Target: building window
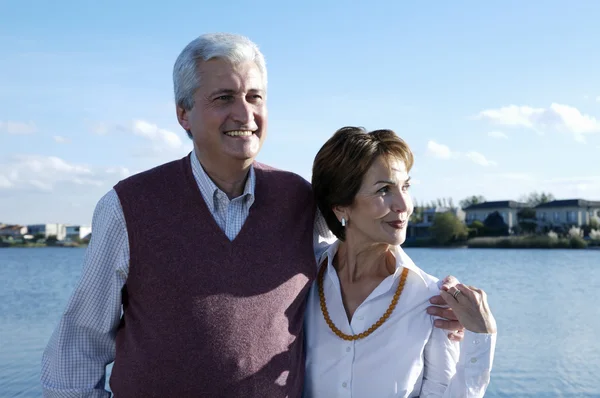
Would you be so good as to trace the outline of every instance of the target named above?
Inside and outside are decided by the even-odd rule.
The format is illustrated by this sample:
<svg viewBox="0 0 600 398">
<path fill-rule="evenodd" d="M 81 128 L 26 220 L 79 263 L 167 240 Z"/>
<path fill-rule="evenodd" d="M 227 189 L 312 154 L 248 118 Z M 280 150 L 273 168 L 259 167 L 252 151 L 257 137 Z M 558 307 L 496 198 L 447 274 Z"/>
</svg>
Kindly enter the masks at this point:
<svg viewBox="0 0 600 398">
<path fill-rule="evenodd" d="M 568 211 L 567 214 L 567 222 L 570 223 L 577 223 L 576 216 L 576 212 L 574 211 Z"/>
<path fill-rule="evenodd" d="M 556 222 L 560 222 L 560 217 L 559 213 L 555 211 L 554 213 L 553 211 L 553 221 Z"/>
<path fill-rule="evenodd" d="M 544 212 L 540 212 L 539 215 L 540 220 L 542 221 L 546 221 L 546 213 Z"/>
</svg>

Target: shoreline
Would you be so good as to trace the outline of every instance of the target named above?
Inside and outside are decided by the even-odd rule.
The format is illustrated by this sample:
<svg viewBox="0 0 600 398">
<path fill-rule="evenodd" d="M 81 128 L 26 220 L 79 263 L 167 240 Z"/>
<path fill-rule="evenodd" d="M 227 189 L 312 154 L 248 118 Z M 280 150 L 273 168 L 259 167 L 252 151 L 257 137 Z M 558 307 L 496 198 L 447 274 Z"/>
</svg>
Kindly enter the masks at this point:
<svg viewBox="0 0 600 398">
<path fill-rule="evenodd" d="M 528 235 L 530 236 L 516 236 L 484 237 L 472 238 L 468 240 L 453 241 L 445 244 L 440 244 L 429 238 L 419 238 L 407 241 L 401 246 L 405 248 L 461 248 L 484 249 L 567 249 L 590 250 L 600 250 L 600 241 L 594 240 L 586 240 L 580 237 L 567 237 L 559 238 L 544 236 Z"/>
<path fill-rule="evenodd" d="M 0 249 L 5 249 L 5 248 L 9 249 L 26 248 L 87 248 L 88 244 L 59 244 L 55 245 L 55 244 L 50 245 L 44 244 L 1 244 L 0 242 Z"/>
</svg>

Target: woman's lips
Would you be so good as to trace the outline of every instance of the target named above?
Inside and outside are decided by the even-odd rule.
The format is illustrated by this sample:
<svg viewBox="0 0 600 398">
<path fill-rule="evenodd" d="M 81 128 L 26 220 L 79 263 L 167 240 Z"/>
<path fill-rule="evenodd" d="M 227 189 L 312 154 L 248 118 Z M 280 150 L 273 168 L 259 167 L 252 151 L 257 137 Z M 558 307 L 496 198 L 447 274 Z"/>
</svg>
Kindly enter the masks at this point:
<svg viewBox="0 0 600 398">
<path fill-rule="evenodd" d="M 405 220 L 403 221 L 396 221 L 388 222 L 388 226 L 389 225 L 393 228 L 397 229 L 401 229 L 405 227 L 407 223 L 407 221 Z"/>
</svg>

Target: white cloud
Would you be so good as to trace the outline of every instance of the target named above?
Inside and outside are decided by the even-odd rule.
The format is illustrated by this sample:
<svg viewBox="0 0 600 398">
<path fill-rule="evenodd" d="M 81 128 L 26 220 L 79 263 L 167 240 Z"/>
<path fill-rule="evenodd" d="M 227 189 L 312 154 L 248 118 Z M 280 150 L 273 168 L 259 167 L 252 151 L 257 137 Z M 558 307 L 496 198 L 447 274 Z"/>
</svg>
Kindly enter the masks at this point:
<svg viewBox="0 0 600 398">
<path fill-rule="evenodd" d="M 448 146 L 438 143 L 434 141 L 430 140 L 427 145 L 427 149 L 428 153 L 434 157 L 442 159 L 450 159 L 452 156 L 452 152 Z"/>
<path fill-rule="evenodd" d="M 508 137 L 505 133 L 498 131 L 492 131 L 487 134 L 490 137 L 500 139 L 508 139 Z"/>
<path fill-rule="evenodd" d="M 472 151 L 465 154 L 466 157 L 475 163 L 485 167 L 491 166 L 495 166 L 498 164 L 494 161 L 491 161 L 486 158 L 483 154 L 476 152 Z"/>
<path fill-rule="evenodd" d="M 53 187 L 53 185 L 48 183 L 42 182 L 43 181 L 33 179 L 26 182 L 42 191 L 46 191 L 48 192 L 52 191 Z"/>
<path fill-rule="evenodd" d="M 436 158 L 445 160 L 452 159 L 466 158 L 477 164 L 486 167 L 491 166 L 495 166 L 498 164 L 495 162 L 487 159 L 484 155 L 480 153 L 475 151 L 471 151 L 464 154 L 458 151 L 454 151 L 447 146 L 443 144 L 438 143 L 432 140 L 429 140 L 427 146 L 427 152 L 432 156 Z"/>
<path fill-rule="evenodd" d="M 533 191 L 546 192 L 550 192 L 558 199 L 573 199 L 578 198 L 590 200 L 598 200 L 600 197 L 600 175 L 577 176 L 569 177 L 545 178 L 538 173 L 524 172 L 512 172 L 510 173 L 486 173 L 482 177 L 477 179 L 482 185 L 480 188 L 482 194 L 489 200 L 500 200 L 511 199 L 516 200 L 522 195 Z M 461 181 L 468 186 L 469 182 L 466 179 Z"/>
<path fill-rule="evenodd" d="M 64 137 L 60 136 L 53 136 L 54 141 L 58 143 L 66 143 L 70 142 L 70 140 Z"/>
<path fill-rule="evenodd" d="M 125 167 L 113 167 L 105 169 L 105 173 L 106 173 L 110 175 L 116 175 L 120 177 L 121 178 L 126 178 L 132 175 L 129 169 Z"/>
<path fill-rule="evenodd" d="M 156 125 L 143 120 L 134 120 L 132 124 L 132 129 L 133 133 L 148 139 L 154 143 L 156 148 L 161 149 L 180 149 L 183 145 L 180 135 L 165 129 L 161 129 Z"/>
<path fill-rule="evenodd" d="M 549 108 L 535 108 L 527 106 L 520 106 L 512 105 L 496 109 L 485 110 L 479 113 L 476 117 L 478 119 L 483 119 L 497 124 L 511 126 L 518 126 L 531 129 L 541 134 L 550 130 L 569 133 L 573 135 L 576 140 L 580 142 L 585 142 L 585 135 L 589 134 L 600 133 L 600 122 L 596 118 L 582 113 L 576 108 L 567 105 L 552 103 Z"/>
<path fill-rule="evenodd" d="M 5 188 L 9 188 L 13 186 L 13 184 L 8 177 L 5 176 L 0 174 L 0 189 Z"/>
<path fill-rule="evenodd" d="M 0 169 L 6 173 L 0 176 L 0 188 L 4 189 L 25 190 L 34 188 L 45 192 L 54 191 L 58 184 L 71 184 L 71 186 L 91 186 L 98 187 L 114 183 L 130 172 L 124 167 L 115 167 L 107 169 L 95 170 L 88 165 L 71 163 L 55 156 L 25 155 L 15 156 L 0 164 Z"/>
<path fill-rule="evenodd" d="M 95 123 L 90 126 L 93 133 L 99 135 L 106 135 L 110 131 L 110 127 L 108 124 L 104 123 Z"/>
<path fill-rule="evenodd" d="M 534 176 L 530 173 L 524 172 L 510 172 L 506 173 L 498 173 L 491 175 L 489 175 L 485 178 L 499 178 L 517 181 L 532 181 L 534 180 Z"/>
<path fill-rule="evenodd" d="M 128 133 L 145 139 L 149 145 L 137 145 L 134 150 L 134 157 L 147 157 L 160 158 L 166 155 L 166 159 L 172 159 L 173 153 L 177 156 L 189 152 L 192 148 L 191 141 L 182 141 L 185 133 L 179 134 L 161 127 L 146 120 L 136 119 L 129 123 L 117 124 L 98 123 L 91 125 L 91 129 L 94 134 L 105 135 L 112 133 Z"/>
<path fill-rule="evenodd" d="M 503 125 L 514 126 L 522 126 L 530 128 L 535 128 L 532 120 L 535 116 L 544 113 L 544 108 L 534 108 L 527 106 L 521 106 L 512 105 L 498 109 L 484 110 L 477 115 L 477 118 L 484 119 Z"/>
<path fill-rule="evenodd" d="M 37 131 L 36 125 L 32 122 L 20 122 L 8 121 L 6 122 L 0 121 L 0 132 L 5 132 L 9 134 L 18 135 L 24 135 L 31 134 Z"/>
</svg>

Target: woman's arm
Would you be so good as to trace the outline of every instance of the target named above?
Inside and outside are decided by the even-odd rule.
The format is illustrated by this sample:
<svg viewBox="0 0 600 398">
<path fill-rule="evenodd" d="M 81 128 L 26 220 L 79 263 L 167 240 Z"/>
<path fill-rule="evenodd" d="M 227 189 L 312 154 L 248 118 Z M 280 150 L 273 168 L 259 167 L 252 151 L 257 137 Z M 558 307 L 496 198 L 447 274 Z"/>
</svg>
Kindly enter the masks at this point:
<svg viewBox="0 0 600 398">
<path fill-rule="evenodd" d="M 453 310 L 458 320 L 466 329 L 463 343 L 458 344 L 448 341 L 443 331 L 434 327 L 430 338 L 425 348 L 425 359 L 424 380 L 420 397 L 464 397 L 468 398 L 483 397 L 490 381 L 490 376 L 496 344 L 496 322 L 487 303 L 487 295 L 483 290 L 470 286 L 459 284 L 454 287 L 441 289 L 440 295 Z"/>
<path fill-rule="evenodd" d="M 457 397 L 474 398 L 483 397 L 490 381 L 490 377 L 495 349 L 496 333 L 474 333 L 466 330 L 464 340 L 460 343 L 449 340 L 444 330 L 434 327 L 430 338 L 425 347 L 425 359 L 424 375 L 420 398 L 433 397 L 453 398 Z"/>
</svg>

